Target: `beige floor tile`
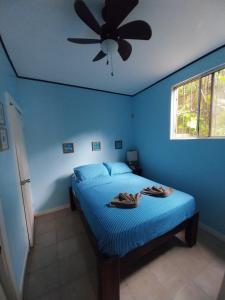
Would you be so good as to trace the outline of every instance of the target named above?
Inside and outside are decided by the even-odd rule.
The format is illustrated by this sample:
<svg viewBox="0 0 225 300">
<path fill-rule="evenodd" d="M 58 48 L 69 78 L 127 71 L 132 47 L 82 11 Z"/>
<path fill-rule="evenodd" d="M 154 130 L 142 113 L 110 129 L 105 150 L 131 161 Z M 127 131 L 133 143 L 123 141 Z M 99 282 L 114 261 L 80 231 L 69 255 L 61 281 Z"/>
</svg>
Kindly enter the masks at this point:
<svg viewBox="0 0 225 300">
<path fill-rule="evenodd" d="M 70 283 L 62 287 L 61 292 L 61 296 L 63 300 L 70 300 L 75 299 L 73 300 L 78 300 L 76 285 L 73 281 L 72 283 Z"/>
<path fill-rule="evenodd" d="M 23 300 L 27 300 L 29 296 L 29 282 L 30 274 L 25 274 L 24 280 L 23 291 Z"/>
<path fill-rule="evenodd" d="M 37 300 L 35 299 L 44 295 L 49 292 L 53 291 L 55 288 L 59 287 L 59 277 L 58 266 L 56 263 L 45 268 L 43 268 L 39 270 L 29 274 L 26 279 L 24 297 L 25 300 Z"/>
<path fill-rule="evenodd" d="M 65 256 L 69 256 L 79 251 L 80 251 L 81 247 L 80 246 L 80 242 L 79 238 L 75 237 L 77 238 L 74 237 L 57 243 L 57 250 L 58 258 L 61 258 Z"/>
<path fill-rule="evenodd" d="M 85 249 L 87 250 L 83 250 L 80 252 L 83 257 L 83 258 L 86 262 L 87 268 L 91 270 L 93 269 L 97 269 L 97 259 L 92 249 Z"/>
<path fill-rule="evenodd" d="M 29 256 L 27 267 L 28 274 L 26 274 L 24 300 L 90 300 L 97 300 L 97 289 L 98 283 L 96 259 L 92 249 L 83 225 L 77 212 L 71 212 L 69 208 L 52 214 L 46 215 L 35 219 L 35 245 Z M 145 259 L 145 263 L 140 263 L 138 268 L 121 282 L 120 289 L 121 300 L 216 300 L 216 295 L 219 290 L 220 283 L 225 266 L 225 248 L 224 244 L 211 237 L 204 232 L 200 231 L 197 245 L 192 248 L 188 248 L 183 241 L 184 236 L 183 232 L 163 246 L 155 250 L 149 257 Z"/>
<path fill-rule="evenodd" d="M 206 236 L 204 236 L 204 241 L 201 241 L 201 239 L 198 243 L 198 248 L 201 248 L 204 253 L 204 254 L 207 258 L 208 263 L 213 263 L 219 267 L 223 267 L 225 270 L 225 243 L 220 242 L 220 241 L 215 243 L 215 239 L 208 235 L 209 237 L 208 241 Z"/>
<path fill-rule="evenodd" d="M 57 261 L 57 257 L 56 246 L 54 243 L 53 245 L 43 248 L 34 248 L 30 254 L 28 268 L 28 272 L 32 272 L 56 262 Z"/>
<path fill-rule="evenodd" d="M 90 269 L 87 275 L 88 277 L 89 275 L 90 283 L 96 295 L 98 294 L 98 278 L 97 269 L 92 269 L 91 271 Z"/>
<path fill-rule="evenodd" d="M 44 219 L 42 221 L 42 217 L 41 219 L 37 218 L 35 221 L 35 231 L 34 231 L 36 236 L 40 234 L 46 233 L 50 231 L 54 231 L 55 229 L 55 225 L 54 218 L 50 219 L 52 218 Z"/>
<path fill-rule="evenodd" d="M 148 266 L 148 270 L 152 272 L 156 277 L 161 284 L 162 284 L 165 282 L 166 282 L 173 277 L 181 275 L 180 269 L 178 267 L 174 262 L 174 261 L 169 259 L 167 254 L 166 252 L 164 256 L 161 256 L 152 261 Z"/>
<path fill-rule="evenodd" d="M 74 299 L 79 300 L 97 300 L 96 294 L 95 294 L 91 285 L 88 277 L 85 276 L 78 279 L 67 285 L 63 286 L 62 291 L 62 299 L 65 300 L 70 300 Z"/>
<path fill-rule="evenodd" d="M 77 234 L 81 233 L 82 234 L 86 234 L 85 228 L 82 222 L 77 222 L 75 219 L 75 225 L 74 229 Z"/>
<path fill-rule="evenodd" d="M 89 277 L 85 276 L 80 278 L 74 283 L 76 284 L 77 294 L 79 300 L 85 300 L 90 299 L 97 300 L 96 294 L 95 294 L 89 279 Z"/>
<path fill-rule="evenodd" d="M 171 296 L 167 289 L 161 285 L 154 274 L 150 272 L 146 272 L 146 269 L 142 269 L 144 270 L 138 271 L 129 276 L 126 281 L 127 283 L 128 288 L 132 296 L 135 300 L 170 300 Z"/>
<path fill-rule="evenodd" d="M 179 290 L 174 298 L 174 300 L 213 300 L 213 299 L 209 297 L 206 293 L 192 283 L 190 283 Z"/>
<path fill-rule="evenodd" d="M 197 276 L 208 264 L 208 262 L 206 258 L 198 254 L 194 255 L 193 248 L 186 247 L 184 248 L 175 248 L 170 250 L 166 255 L 164 259 L 168 259 L 174 266 L 176 268 L 180 271 L 178 271 L 179 276 L 184 277 L 187 279 L 185 280 L 190 280 Z M 197 253 L 197 249 L 195 249 L 195 253 Z"/>
<path fill-rule="evenodd" d="M 50 231 L 46 233 L 38 235 L 35 237 L 35 241 L 34 246 L 36 249 L 39 248 L 47 247 L 56 243 L 56 231 L 54 230 L 55 231 Z"/>
<path fill-rule="evenodd" d="M 218 265 L 219 266 L 223 266 L 221 267 L 225 268 L 225 254 L 222 249 L 213 248 L 209 246 L 204 246 L 200 244 L 199 244 L 198 248 L 201 248 L 204 253 L 204 254 L 207 258 L 208 263 L 213 263 Z"/>
<path fill-rule="evenodd" d="M 59 228 L 66 225 L 70 225 L 72 226 L 76 224 L 77 220 L 74 216 L 74 215 L 69 214 L 65 216 L 56 217 L 55 220 L 55 224 L 56 228 Z"/>
<path fill-rule="evenodd" d="M 84 257 L 81 253 L 77 252 L 76 254 L 70 256 L 66 256 L 59 260 L 59 272 L 60 284 L 62 285 L 73 282 L 75 280 L 84 275 L 88 273 L 88 268 L 87 263 Z"/>
<path fill-rule="evenodd" d="M 64 300 L 61 297 L 61 288 L 57 288 L 52 291 L 48 293 L 43 295 L 43 296 L 37 298 L 37 300 Z"/>
<path fill-rule="evenodd" d="M 30 273 L 32 261 L 32 254 L 33 250 L 29 250 L 31 251 L 29 252 L 27 261 L 26 266 L 26 272 L 24 273 L 29 274 Z"/>
<path fill-rule="evenodd" d="M 61 226 L 62 227 L 57 228 L 56 232 L 57 238 L 57 242 L 64 241 L 64 240 L 72 238 L 76 236 L 77 235 L 76 232 L 73 227 L 76 225 L 67 224 L 65 225 L 65 224 Z"/>
<path fill-rule="evenodd" d="M 214 299 L 216 299 L 219 293 L 219 292 L 222 282 L 225 270 L 224 268 L 214 264 L 215 263 L 210 263 L 209 266 L 204 269 L 202 273 L 197 276 L 194 281 L 197 286 L 198 286 Z"/>
<path fill-rule="evenodd" d="M 165 280 L 162 284 L 166 290 L 167 291 L 168 291 L 171 296 L 171 297 L 173 300 L 177 292 L 181 289 L 190 282 L 183 276 L 183 277 L 179 275 L 174 275 L 176 276 L 173 276 L 166 281 Z"/>
<path fill-rule="evenodd" d="M 120 300 L 135 300 L 135 298 L 133 297 L 127 284 L 123 284 L 125 285 L 120 286 Z"/>
<path fill-rule="evenodd" d="M 92 251 L 93 254 L 93 249 L 91 244 L 87 236 L 88 235 L 82 234 L 79 235 L 77 235 L 76 238 L 78 239 L 80 248 L 81 248 L 81 251 Z"/>
<path fill-rule="evenodd" d="M 219 294 L 217 300 L 224 300 L 225 298 L 225 275 L 224 275 L 221 287 L 220 288 Z"/>
<path fill-rule="evenodd" d="M 76 210 L 72 212 L 75 217 L 78 221 L 82 222 L 80 216 L 79 212 L 77 211 L 79 210 Z"/>
<path fill-rule="evenodd" d="M 57 239 L 58 242 L 75 236 L 86 233 L 85 232 L 85 229 L 83 225 L 79 222 L 74 219 L 73 218 L 73 222 L 56 223 L 56 227 Z"/>
<path fill-rule="evenodd" d="M 222 241 L 218 239 L 214 236 L 207 233 L 207 232 L 200 229 L 198 232 L 198 240 L 201 244 L 206 246 L 215 250 L 220 249 L 225 255 L 225 243 Z"/>
<path fill-rule="evenodd" d="M 54 218 L 57 218 L 55 219 L 62 217 L 68 217 L 70 215 L 74 215 L 74 214 L 71 210 L 70 208 L 64 208 L 66 209 L 59 210 L 53 213 Z"/>
<path fill-rule="evenodd" d="M 55 216 L 55 214 L 53 213 L 48 213 L 50 214 L 46 214 L 38 217 L 35 217 L 35 222 L 38 223 L 38 222 L 42 223 L 50 220 L 54 220 Z"/>
</svg>

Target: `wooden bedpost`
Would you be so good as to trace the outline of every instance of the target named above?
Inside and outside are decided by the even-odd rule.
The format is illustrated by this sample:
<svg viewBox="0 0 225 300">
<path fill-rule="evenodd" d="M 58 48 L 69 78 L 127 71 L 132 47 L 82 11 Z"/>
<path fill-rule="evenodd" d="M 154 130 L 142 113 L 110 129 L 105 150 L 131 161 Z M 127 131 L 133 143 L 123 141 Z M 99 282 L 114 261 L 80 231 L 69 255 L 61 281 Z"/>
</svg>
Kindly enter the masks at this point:
<svg viewBox="0 0 225 300">
<path fill-rule="evenodd" d="M 196 213 L 193 217 L 189 219 L 188 223 L 185 229 L 185 238 L 186 242 L 190 248 L 196 244 L 197 238 L 198 227 L 199 213 Z"/>
<path fill-rule="evenodd" d="M 76 210 L 76 206 L 75 205 L 73 192 L 72 187 L 69 187 L 69 195 L 70 203 L 70 207 L 72 211 Z"/>
<path fill-rule="evenodd" d="M 114 257 L 106 258 L 102 256 L 99 256 L 98 259 L 98 300 L 119 300 L 120 298 L 120 261 L 119 257 Z"/>
</svg>

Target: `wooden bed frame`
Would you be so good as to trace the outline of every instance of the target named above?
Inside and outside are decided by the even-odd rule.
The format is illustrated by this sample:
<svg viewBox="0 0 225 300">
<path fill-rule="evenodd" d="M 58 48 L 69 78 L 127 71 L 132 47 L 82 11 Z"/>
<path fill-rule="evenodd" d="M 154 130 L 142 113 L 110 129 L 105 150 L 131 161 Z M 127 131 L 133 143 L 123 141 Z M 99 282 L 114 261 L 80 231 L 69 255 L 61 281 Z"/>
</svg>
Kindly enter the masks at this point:
<svg viewBox="0 0 225 300">
<path fill-rule="evenodd" d="M 129 269 L 131 264 L 138 261 L 142 257 L 146 255 L 151 251 L 157 247 L 171 239 L 174 235 L 183 230 L 185 230 L 185 241 L 190 248 L 196 244 L 197 236 L 199 213 L 197 213 L 177 226 L 173 229 L 163 235 L 152 240 L 144 245 L 137 248 L 131 251 L 122 257 L 117 256 L 109 257 L 102 254 L 98 248 L 96 240 L 81 209 L 79 201 L 72 189 L 72 187 L 69 188 L 70 201 L 71 209 L 73 210 L 78 209 L 82 220 L 86 229 L 94 250 L 97 258 L 98 272 L 98 300 L 120 300 L 120 277 L 121 273 L 126 273 Z"/>
</svg>

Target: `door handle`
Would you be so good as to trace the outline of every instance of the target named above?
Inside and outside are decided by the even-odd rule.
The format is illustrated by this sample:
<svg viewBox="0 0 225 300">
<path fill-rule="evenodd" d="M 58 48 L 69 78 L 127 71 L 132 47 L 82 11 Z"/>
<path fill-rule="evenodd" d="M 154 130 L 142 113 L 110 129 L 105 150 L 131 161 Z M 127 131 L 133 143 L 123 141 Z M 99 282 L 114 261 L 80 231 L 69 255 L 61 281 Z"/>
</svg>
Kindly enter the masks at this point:
<svg viewBox="0 0 225 300">
<path fill-rule="evenodd" d="M 26 183 L 30 183 L 32 181 L 30 179 L 26 179 L 21 181 L 21 186 L 25 185 Z"/>
</svg>

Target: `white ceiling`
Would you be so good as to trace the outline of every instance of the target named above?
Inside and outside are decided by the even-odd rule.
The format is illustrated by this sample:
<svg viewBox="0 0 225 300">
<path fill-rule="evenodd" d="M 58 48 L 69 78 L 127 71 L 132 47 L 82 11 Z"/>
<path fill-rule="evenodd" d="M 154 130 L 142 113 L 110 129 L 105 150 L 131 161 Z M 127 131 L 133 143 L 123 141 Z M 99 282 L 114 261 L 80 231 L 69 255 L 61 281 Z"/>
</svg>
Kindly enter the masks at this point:
<svg viewBox="0 0 225 300">
<path fill-rule="evenodd" d="M 75 13 L 73 7 L 74 0 L 0 0 L 0 32 L 10 57 L 19 75 L 22 76 L 109 91 L 131 95 L 205 54 L 224 44 L 225 40 L 225 0 L 140 0 L 138 5 L 127 18 L 124 23 L 133 20 L 139 19 L 147 21 L 152 27 L 153 35 L 150 41 L 137 41 L 131 40 L 133 51 L 128 61 L 123 62 L 117 53 L 113 59 L 115 77 L 111 77 L 109 70 L 104 59 L 98 62 L 92 62 L 92 58 L 99 52 L 99 45 L 78 45 L 67 42 L 66 37 L 78 37 L 97 38 L 96 34 L 83 23 Z M 100 23 L 103 23 L 100 12 L 105 0 L 87 0 L 85 1 Z"/>
</svg>

